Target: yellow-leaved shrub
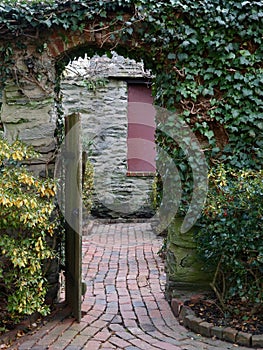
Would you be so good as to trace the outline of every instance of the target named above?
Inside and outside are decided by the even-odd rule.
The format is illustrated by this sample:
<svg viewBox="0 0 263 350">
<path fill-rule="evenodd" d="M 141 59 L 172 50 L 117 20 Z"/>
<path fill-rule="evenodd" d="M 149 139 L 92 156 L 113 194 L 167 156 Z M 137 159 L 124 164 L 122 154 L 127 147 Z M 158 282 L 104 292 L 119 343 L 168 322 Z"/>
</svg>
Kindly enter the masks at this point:
<svg viewBox="0 0 263 350">
<path fill-rule="evenodd" d="M 18 141 L 11 144 L 0 138 L 0 299 L 6 304 L 6 309 L 13 320 L 18 320 L 23 316 L 38 312 L 44 315 L 48 313 L 49 309 L 45 302 L 45 297 L 47 290 L 47 282 L 44 274 L 43 263 L 55 257 L 55 253 L 46 241 L 52 237 L 58 225 L 55 219 L 51 219 L 55 206 L 56 185 L 53 179 L 42 179 L 35 176 L 22 165 L 23 161 L 37 156 L 34 151 Z"/>
</svg>

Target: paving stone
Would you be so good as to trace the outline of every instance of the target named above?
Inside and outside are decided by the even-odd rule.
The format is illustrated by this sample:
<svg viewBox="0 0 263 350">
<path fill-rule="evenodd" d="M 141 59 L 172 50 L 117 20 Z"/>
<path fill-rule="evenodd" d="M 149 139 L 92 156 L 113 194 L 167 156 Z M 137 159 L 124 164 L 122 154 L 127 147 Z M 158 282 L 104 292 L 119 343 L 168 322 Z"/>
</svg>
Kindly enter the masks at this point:
<svg viewBox="0 0 263 350">
<path fill-rule="evenodd" d="M 130 343 L 125 340 L 120 338 L 116 336 L 114 336 L 109 339 L 109 342 L 121 349 L 126 347 L 131 345 L 130 344 Z"/>
<path fill-rule="evenodd" d="M 106 342 L 102 345 L 101 346 L 102 349 L 108 349 L 106 350 L 112 349 L 110 350 L 114 349 L 118 349 L 117 348 L 116 346 L 112 344 L 107 341 L 108 342 Z"/>
<path fill-rule="evenodd" d="M 236 343 L 240 345 L 249 346 L 251 346 L 251 338 L 252 338 L 251 334 L 250 334 L 243 332 L 238 332 L 237 336 L 236 337 Z"/>
<path fill-rule="evenodd" d="M 152 343 L 153 339 L 151 337 L 150 342 L 147 342 L 143 339 L 134 339 L 130 341 L 134 346 L 138 346 L 139 349 L 143 350 L 147 350 L 151 349 L 154 350 L 159 348 L 153 346 Z"/>
<path fill-rule="evenodd" d="M 171 307 L 173 312 L 176 317 L 178 317 L 180 313 L 180 311 L 183 305 L 183 301 L 175 298 L 173 298 L 171 302 Z"/>
<path fill-rule="evenodd" d="M 188 330 L 179 323 L 164 295 L 165 279 L 163 262 L 157 254 L 162 244 L 161 240 L 152 232 L 150 223 L 116 223 L 109 225 L 98 223 L 92 229 L 92 235 L 83 236 L 83 278 L 87 283 L 88 287 L 83 304 L 83 311 L 88 312 L 83 317 L 80 323 L 73 322 L 72 318 L 67 318 L 63 311 L 53 320 L 32 334 L 22 337 L 10 350 L 70 350 L 118 350 L 122 349 L 129 350 L 235 350 L 236 345 L 218 339 L 205 337 Z M 213 327 L 195 316 L 193 311 L 188 307 L 181 305 L 179 299 L 173 302 L 182 321 L 196 332 L 222 339 L 224 334 L 227 339 L 235 340 L 235 334 L 218 327 Z M 248 350 L 249 336 L 238 332 L 236 339 L 240 350 Z M 262 346 L 262 336 L 252 336 L 252 344 L 258 348 Z"/>
<path fill-rule="evenodd" d="M 198 334 L 200 333 L 200 326 L 199 328 L 200 323 L 201 323 L 204 321 L 199 318 L 193 315 L 186 315 L 189 317 L 185 319 L 188 319 L 188 324 L 189 328 Z"/>
<path fill-rule="evenodd" d="M 81 349 L 86 350 L 98 350 L 100 348 L 101 344 L 101 342 L 95 341 L 91 340 L 93 341 L 90 341 Z"/>
<path fill-rule="evenodd" d="M 119 338 L 130 341 L 130 340 L 135 339 L 135 336 L 126 331 L 117 331 L 116 334 Z"/>
<path fill-rule="evenodd" d="M 234 329 L 230 327 L 226 327 L 225 329 L 224 327 L 223 334 L 223 339 L 227 341 L 229 341 L 233 343 L 235 343 L 237 334 L 238 333 L 237 330 Z"/>
<path fill-rule="evenodd" d="M 151 323 L 144 323 L 146 324 L 142 324 L 140 325 L 143 331 L 148 332 L 152 332 L 156 329 L 154 325 Z"/>
<path fill-rule="evenodd" d="M 82 348 L 87 342 L 89 340 L 87 336 L 79 335 L 77 335 L 71 342 L 69 346 L 67 347 L 67 350 L 73 350 L 73 348 L 69 349 L 68 348 L 70 346 L 73 347 L 78 348 Z"/>
<path fill-rule="evenodd" d="M 153 345 L 160 348 L 160 349 L 165 350 L 181 350 L 180 347 L 173 345 L 169 343 L 167 343 L 160 341 L 157 341 L 153 342 Z"/>
<path fill-rule="evenodd" d="M 194 312 L 190 307 L 183 305 L 180 310 L 180 312 L 178 318 L 180 322 L 180 323 L 184 324 L 185 323 L 184 318 L 185 320 L 185 316 L 190 315 L 194 315 Z"/>
<path fill-rule="evenodd" d="M 114 324 L 122 324 L 122 317 L 119 315 L 115 315 L 114 318 L 113 318 L 111 323 Z"/>
<path fill-rule="evenodd" d="M 184 326 L 190 329 L 191 329 L 191 321 L 192 319 L 196 319 L 196 316 L 192 315 L 186 315 L 182 321 L 184 324 Z"/>
<path fill-rule="evenodd" d="M 224 328 L 216 326 L 215 326 L 211 328 L 211 336 L 214 336 L 218 338 L 219 339 L 223 339 L 223 330 Z"/>
<path fill-rule="evenodd" d="M 211 337 L 211 329 L 213 326 L 213 324 L 206 322 L 201 322 L 199 325 L 199 333 L 204 336 L 209 337 Z"/>
<path fill-rule="evenodd" d="M 23 344 L 19 345 L 19 349 L 21 350 L 25 350 L 32 349 L 32 348 L 35 344 L 37 340 L 35 339 L 30 341 L 25 341 Z"/>
<path fill-rule="evenodd" d="M 252 338 L 252 346 L 254 347 L 263 348 L 263 336 L 262 334 L 260 335 L 253 335 Z"/>
</svg>

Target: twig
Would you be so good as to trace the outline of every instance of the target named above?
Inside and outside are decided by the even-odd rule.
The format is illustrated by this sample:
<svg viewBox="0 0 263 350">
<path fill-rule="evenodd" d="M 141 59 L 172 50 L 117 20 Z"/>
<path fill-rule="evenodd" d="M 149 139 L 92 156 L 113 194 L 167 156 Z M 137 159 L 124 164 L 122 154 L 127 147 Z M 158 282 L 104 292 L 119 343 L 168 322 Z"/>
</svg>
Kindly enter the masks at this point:
<svg viewBox="0 0 263 350">
<path fill-rule="evenodd" d="M 27 33 L 22 33 L 22 36 L 28 37 L 34 39 L 38 39 L 39 37 L 39 30 L 37 27 L 36 32 L 36 34 L 35 35 L 25 34 Z"/>
<path fill-rule="evenodd" d="M 185 74 L 184 69 L 180 70 L 175 66 L 173 68 L 181 77 L 185 77 Z"/>
<path fill-rule="evenodd" d="M 210 285 L 215 293 L 222 307 L 222 311 L 223 315 L 225 310 L 226 312 L 227 308 L 223 300 L 223 298 L 222 296 L 216 287 L 216 280 L 220 270 L 221 260 L 222 262 L 222 256 L 220 260 L 218 263 L 213 279 L 212 283 L 210 283 Z"/>
</svg>

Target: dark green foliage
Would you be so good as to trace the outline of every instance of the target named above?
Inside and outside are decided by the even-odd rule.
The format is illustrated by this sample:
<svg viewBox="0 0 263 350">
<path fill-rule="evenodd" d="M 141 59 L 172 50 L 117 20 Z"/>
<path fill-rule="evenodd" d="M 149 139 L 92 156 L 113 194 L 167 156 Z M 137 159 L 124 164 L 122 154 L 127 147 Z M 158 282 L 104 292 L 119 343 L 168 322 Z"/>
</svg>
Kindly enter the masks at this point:
<svg viewBox="0 0 263 350">
<path fill-rule="evenodd" d="M 263 209 L 262 205 L 263 199 L 263 172 L 242 171 L 236 172 L 232 170 L 225 171 L 225 167 L 221 166 L 210 172 L 210 188 L 203 216 L 199 223 L 200 229 L 196 237 L 200 253 L 203 258 L 210 266 L 214 266 L 216 272 L 213 287 L 224 307 L 226 301 L 232 298 L 244 299 L 258 306 L 262 305 L 263 299 Z"/>
<path fill-rule="evenodd" d="M 115 48 L 119 53 L 139 60 L 144 59 L 147 68 L 151 68 L 156 77 L 153 84 L 156 104 L 174 111 L 174 124 L 170 117 L 168 123 L 160 130 L 171 129 L 179 116 L 191 127 L 199 140 L 210 167 L 222 162 L 231 168 L 236 176 L 227 175 L 227 185 L 219 188 L 216 183 L 211 187 L 203 223 L 202 233 L 199 237 L 200 246 L 209 262 L 215 262 L 229 277 L 224 296 L 243 295 L 256 301 L 263 301 L 258 289 L 261 283 L 262 265 L 262 214 L 262 175 L 246 175 L 243 182 L 238 169 L 258 171 L 263 167 L 263 94 L 262 90 L 263 72 L 262 58 L 263 54 L 263 1 L 225 0 L 204 0 L 200 1 L 186 0 L 174 0 L 164 1 L 148 0 L 88 1 L 15 1 L 7 0 L 0 3 L 1 40 L 0 57 L 0 74 L 2 83 L 13 74 L 13 52 L 18 46 L 24 45 L 25 38 L 36 34 L 37 30 L 41 33 L 51 28 L 60 28 L 81 31 L 87 23 L 95 23 L 97 29 L 108 25 Z M 157 136 L 158 143 L 174 160 L 180 174 L 183 190 L 182 209 L 185 213 L 191 197 L 192 170 L 187 156 L 174 140 L 160 131 Z M 88 54 L 109 52 L 109 45 L 97 49 L 89 48 Z M 41 35 L 38 44 L 38 55 L 45 44 L 45 38 L 41 43 Z M 213 216 L 209 206 L 213 200 L 217 203 Z M 124 12 L 131 14 L 129 19 L 123 17 Z M 17 38 L 14 42 L 10 45 L 10 38 Z M 158 160 L 160 165 L 163 160 L 161 155 Z M 233 201 L 228 199 L 230 194 L 234 197 Z"/>
<path fill-rule="evenodd" d="M 178 112 L 183 114 L 185 119 L 197 133 L 201 141 L 206 141 L 209 151 L 207 155 L 208 159 L 225 161 L 238 168 L 255 168 L 260 169 L 262 165 L 262 152 L 263 108 L 262 89 L 259 83 L 263 81 L 262 58 L 262 33 L 263 3 L 255 1 L 222 1 L 220 5 L 215 1 L 194 2 L 190 1 L 173 1 L 174 9 L 178 7 L 177 21 L 176 26 L 167 19 L 166 27 L 160 25 L 160 29 L 163 33 L 162 40 L 165 32 L 174 34 L 168 36 L 162 47 L 163 52 L 167 45 L 166 58 L 172 62 L 156 79 L 156 93 L 157 101 L 168 108 L 176 107 Z"/>
</svg>

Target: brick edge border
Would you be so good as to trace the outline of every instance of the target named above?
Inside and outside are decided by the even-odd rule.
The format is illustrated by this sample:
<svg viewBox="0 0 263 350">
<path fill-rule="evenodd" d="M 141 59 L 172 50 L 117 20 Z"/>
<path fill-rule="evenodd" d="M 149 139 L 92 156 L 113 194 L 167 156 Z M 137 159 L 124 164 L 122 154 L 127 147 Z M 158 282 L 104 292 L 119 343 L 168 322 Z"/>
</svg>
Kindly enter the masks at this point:
<svg viewBox="0 0 263 350">
<path fill-rule="evenodd" d="M 249 333 L 242 332 L 230 327 L 219 327 L 212 324 L 196 316 L 193 310 L 188 306 L 184 305 L 185 300 L 173 298 L 170 304 L 172 310 L 174 314 L 178 319 L 180 324 L 192 331 L 203 336 L 211 338 L 211 337 L 215 337 L 218 339 L 239 345 L 244 346 L 255 348 L 263 348 L 263 334 L 257 335 L 253 335 Z"/>
</svg>

